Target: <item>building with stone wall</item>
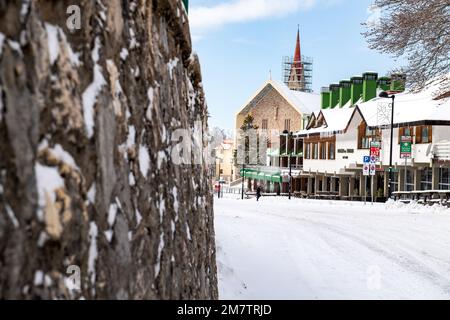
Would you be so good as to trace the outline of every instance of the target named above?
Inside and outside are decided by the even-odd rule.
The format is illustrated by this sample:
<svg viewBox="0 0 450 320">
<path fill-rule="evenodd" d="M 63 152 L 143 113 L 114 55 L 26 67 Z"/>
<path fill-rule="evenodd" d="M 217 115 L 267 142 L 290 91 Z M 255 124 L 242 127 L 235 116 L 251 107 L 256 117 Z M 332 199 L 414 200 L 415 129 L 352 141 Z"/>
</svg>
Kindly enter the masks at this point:
<svg viewBox="0 0 450 320">
<path fill-rule="evenodd" d="M 235 140 L 236 147 L 239 144 L 240 130 L 246 116 L 250 114 L 253 118 L 253 124 L 257 126 L 259 134 L 263 134 L 267 136 L 267 157 L 265 165 L 268 167 L 283 168 L 288 167 L 288 161 L 284 146 L 286 142 L 283 132 L 295 132 L 303 129 L 308 122 L 313 112 L 320 110 L 320 95 L 316 94 L 290 90 L 285 84 L 272 80 L 268 80 L 263 85 L 236 114 L 235 129 L 236 127 Z M 298 147 L 299 152 L 297 157 L 293 160 L 295 162 L 294 167 L 300 167 L 302 163 L 300 147 Z M 239 177 L 240 167 L 235 167 L 235 178 Z M 247 165 L 254 165 L 252 162 Z"/>
</svg>

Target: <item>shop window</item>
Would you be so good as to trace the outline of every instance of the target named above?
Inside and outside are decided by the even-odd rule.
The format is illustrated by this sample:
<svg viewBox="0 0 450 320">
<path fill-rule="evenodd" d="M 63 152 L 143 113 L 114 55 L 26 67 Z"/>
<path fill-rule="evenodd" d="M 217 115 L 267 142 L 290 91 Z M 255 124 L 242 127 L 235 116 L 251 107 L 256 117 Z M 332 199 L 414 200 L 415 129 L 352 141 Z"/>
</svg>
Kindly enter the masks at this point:
<svg viewBox="0 0 450 320">
<path fill-rule="evenodd" d="M 414 191 L 414 171 L 410 169 L 407 169 L 406 172 L 406 191 Z"/>
<path fill-rule="evenodd" d="M 426 168 L 422 170 L 421 171 L 421 190 L 432 190 L 432 168 Z"/>
<path fill-rule="evenodd" d="M 439 190 L 450 190 L 450 168 L 439 168 Z"/>
<path fill-rule="evenodd" d="M 399 173 L 397 172 L 393 172 L 392 177 L 393 175 L 393 180 L 391 181 L 392 191 L 394 192 L 399 191 L 399 182 L 398 184 L 399 177 Z"/>
</svg>

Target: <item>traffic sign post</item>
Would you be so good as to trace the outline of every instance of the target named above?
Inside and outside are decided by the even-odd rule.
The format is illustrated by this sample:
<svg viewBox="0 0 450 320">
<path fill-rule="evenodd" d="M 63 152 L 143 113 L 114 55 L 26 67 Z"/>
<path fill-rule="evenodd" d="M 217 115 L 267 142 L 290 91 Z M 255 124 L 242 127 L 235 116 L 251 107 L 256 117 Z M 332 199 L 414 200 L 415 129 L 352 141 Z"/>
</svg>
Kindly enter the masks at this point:
<svg viewBox="0 0 450 320">
<path fill-rule="evenodd" d="M 365 176 L 369 176 L 370 174 L 370 156 L 364 156 L 363 161 L 363 175 Z"/>
<path fill-rule="evenodd" d="M 405 159 L 404 174 L 404 191 L 407 191 L 407 161 L 412 158 L 412 137 L 410 136 L 403 136 L 401 137 L 400 148 L 400 158 Z"/>
<path fill-rule="evenodd" d="M 373 155 L 371 160 L 370 167 L 371 185 L 371 200 L 373 206 L 374 200 L 374 178 L 376 174 L 376 163 L 373 158 Z"/>
<path fill-rule="evenodd" d="M 401 137 L 400 152 L 400 158 L 405 159 L 410 159 L 412 155 L 412 137 L 410 136 L 403 136 Z"/>
<path fill-rule="evenodd" d="M 375 163 L 380 161 L 380 155 L 381 145 L 379 141 L 372 141 L 370 144 L 370 150 L 371 162 L 375 162 Z"/>
<path fill-rule="evenodd" d="M 371 175 L 370 174 L 371 158 L 371 156 L 364 156 L 363 159 L 363 166 L 364 184 L 364 202 L 365 206 L 367 202 L 367 176 Z"/>
<path fill-rule="evenodd" d="M 374 163 L 370 163 L 370 176 L 375 176 L 376 174 L 376 164 Z"/>
</svg>

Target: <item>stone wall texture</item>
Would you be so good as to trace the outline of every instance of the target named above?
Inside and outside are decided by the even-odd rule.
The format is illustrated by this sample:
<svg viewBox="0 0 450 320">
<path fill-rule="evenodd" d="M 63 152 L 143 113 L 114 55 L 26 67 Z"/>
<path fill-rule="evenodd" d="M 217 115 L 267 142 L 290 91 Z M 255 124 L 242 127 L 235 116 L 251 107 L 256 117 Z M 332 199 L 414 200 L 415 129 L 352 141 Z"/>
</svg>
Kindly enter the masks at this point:
<svg viewBox="0 0 450 320">
<path fill-rule="evenodd" d="M 0 0 L 0 299 L 214 299 L 218 297 L 216 272 L 212 198 L 207 168 L 203 165 L 174 165 L 171 160 L 172 134 L 176 129 L 193 129 L 195 122 L 201 121 L 200 131 L 207 132 L 207 109 L 202 88 L 200 67 L 196 55 L 192 53 L 187 15 L 180 0 L 38 0 L 34 1 Z M 75 3 L 81 10 L 80 29 L 68 29 L 68 20 L 73 12 L 67 9 Z M 198 142 L 205 147 L 206 137 Z"/>
</svg>

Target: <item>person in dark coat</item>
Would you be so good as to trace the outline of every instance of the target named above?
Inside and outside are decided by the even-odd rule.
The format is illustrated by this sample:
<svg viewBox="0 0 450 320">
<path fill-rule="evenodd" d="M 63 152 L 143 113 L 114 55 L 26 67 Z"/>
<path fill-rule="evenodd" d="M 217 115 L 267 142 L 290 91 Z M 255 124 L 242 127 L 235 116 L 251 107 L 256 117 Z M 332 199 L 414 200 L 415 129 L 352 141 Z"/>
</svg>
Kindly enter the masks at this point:
<svg viewBox="0 0 450 320">
<path fill-rule="evenodd" d="M 258 202 L 259 200 L 259 199 L 261 196 L 261 191 L 262 191 L 260 186 L 258 186 L 256 192 L 256 197 Z"/>
</svg>

